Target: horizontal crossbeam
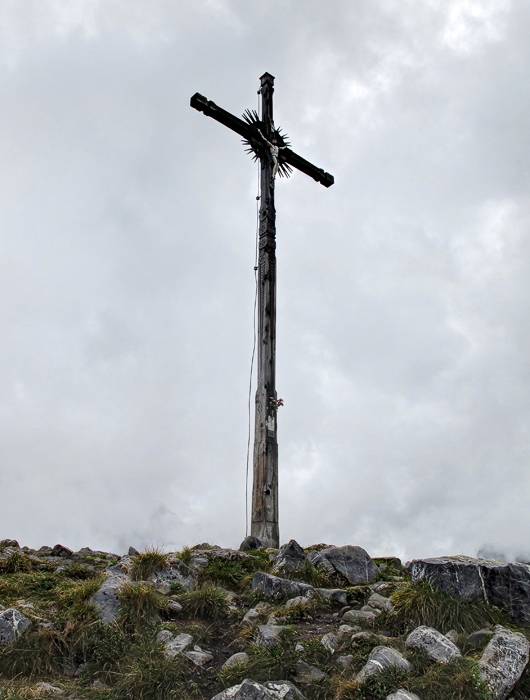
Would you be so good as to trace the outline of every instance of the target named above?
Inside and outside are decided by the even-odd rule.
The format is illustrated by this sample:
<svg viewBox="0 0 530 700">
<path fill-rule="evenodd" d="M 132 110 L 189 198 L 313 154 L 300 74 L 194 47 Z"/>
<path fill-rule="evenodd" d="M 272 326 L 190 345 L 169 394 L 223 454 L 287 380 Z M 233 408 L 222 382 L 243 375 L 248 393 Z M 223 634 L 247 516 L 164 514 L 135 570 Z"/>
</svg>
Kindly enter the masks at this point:
<svg viewBox="0 0 530 700">
<path fill-rule="evenodd" d="M 253 126 L 220 107 L 214 102 L 196 92 L 190 99 L 190 106 L 231 129 L 249 142 L 258 151 L 262 146 L 261 138 Z M 335 182 L 333 176 L 322 169 L 315 166 L 289 148 L 282 148 L 281 153 L 281 159 L 286 163 L 307 175 L 326 187 L 330 187 Z"/>
</svg>

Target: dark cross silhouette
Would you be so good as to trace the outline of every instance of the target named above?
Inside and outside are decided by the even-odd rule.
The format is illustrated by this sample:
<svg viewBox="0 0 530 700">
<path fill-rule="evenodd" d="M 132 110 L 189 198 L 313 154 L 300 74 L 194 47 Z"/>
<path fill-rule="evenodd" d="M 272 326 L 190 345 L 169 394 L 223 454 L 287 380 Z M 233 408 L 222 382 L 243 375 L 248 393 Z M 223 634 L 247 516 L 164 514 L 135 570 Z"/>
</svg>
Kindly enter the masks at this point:
<svg viewBox="0 0 530 700">
<path fill-rule="evenodd" d="M 276 335 L 276 238 L 274 192 L 276 175 L 288 176 L 294 167 L 328 188 L 335 182 L 333 176 L 312 164 L 291 150 L 286 136 L 273 124 L 273 105 L 274 77 L 268 73 L 261 75 L 261 118 L 256 112 L 246 111 L 243 119 L 233 115 L 198 93 L 191 98 L 190 106 L 233 130 L 242 137 L 248 151 L 261 161 L 261 196 L 259 216 L 258 305 L 259 312 L 258 337 L 258 374 L 256 396 L 251 533 L 267 546 L 279 547 L 277 409 L 284 402 L 277 398 L 275 381 L 276 359 L 275 347 Z"/>
</svg>

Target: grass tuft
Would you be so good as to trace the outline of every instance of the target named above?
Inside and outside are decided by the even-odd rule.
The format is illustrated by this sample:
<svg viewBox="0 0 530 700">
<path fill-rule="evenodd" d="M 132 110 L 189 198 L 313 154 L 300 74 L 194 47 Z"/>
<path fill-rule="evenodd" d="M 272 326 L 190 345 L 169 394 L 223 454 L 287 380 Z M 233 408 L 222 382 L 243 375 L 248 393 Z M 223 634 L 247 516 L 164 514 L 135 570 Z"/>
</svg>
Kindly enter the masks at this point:
<svg viewBox="0 0 530 700">
<path fill-rule="evenodd" d="M 66 647 L 61 633 L 54 629 L 42 628 L 35 631 L 28 631 L 11 644 L 0 649 L 0 676 L 12 679 L 19 676 L 30 678 L 61 673 L 62 660 L 66 653 Z"/>
<path fill-rule="evenodd" d="M 410 678 L 404 686 L 411 692 L 419 694 L 422 700 L 441 700 L 448 697 L 454 698 L 454 700 L 491 700 L 491 693 L 480 678 L 477 662 L 468 658 L 462 657 L 449 664 L 432 664 L 422 675 Z"/>
<path fill-rule="evenodd" d="M 190 699 L 196 697 L 200 697 L 198 690 L 190 676 L 188 666 L 182 658 L 169 659 L 165 657 L 160 647 L 147 640 L 142 640 L 130 653 L 118 669 L 114 686 L 109 696 L 111 700 L 175 700 L 182 698 Z"/>
<path fill-rule="evenodd" d="M 134 557 L 131 569 L 131 576 L 134 581 L 144 581 L 148 579 L 154 574 L 168 567 L 168 555 L 157 548 L 149 548 Z"/>
<path fill-rule="evenodd" d="M 452 629 L 458 632 L 471 632 L 486 626 L 503 622 L 503 615 L 498 609 L 480 602 L 465 601 L 442 592 L 434 588 L 427 582 L 422 582 L 415 584 L 408 582 L 391 596 L 395 611 L 391 613 L 382 613 L 377 619 L 376 626 L 388 629 L 392 629 L 403 634 L 423 624 L 432 627 L 444 633 Z"/>
<path fill-rule="evenodd" d="M 226 592 L 222 589 L 212 585 L 205 585 L 197 589 L 181 594 L 178 598 L 179 602 L 183 605 L 185 613 L 191 617 L 195 617 L 210 620 L 226 619 L 229 615 L 229 610 Z"/>
<path fill-rule="evenodd" d="M 126 630 L 132 631 L 136 631 L 152 627 L 159 619 L 160 612 L 167 606 L 167 600 L 150 585 L 142 582 L 126 583 L 120 590 L 119 595 L 121 605 L 120 614 L 120 621 Z"/>
<path fill-rule="evenodd" d="M 15 550 L 8 555 L 7 557 L 0 559 L 0 575 L 31 571 L 33 567 L 32 561 L 27 555 L 22 552 Z"/>
</svg>

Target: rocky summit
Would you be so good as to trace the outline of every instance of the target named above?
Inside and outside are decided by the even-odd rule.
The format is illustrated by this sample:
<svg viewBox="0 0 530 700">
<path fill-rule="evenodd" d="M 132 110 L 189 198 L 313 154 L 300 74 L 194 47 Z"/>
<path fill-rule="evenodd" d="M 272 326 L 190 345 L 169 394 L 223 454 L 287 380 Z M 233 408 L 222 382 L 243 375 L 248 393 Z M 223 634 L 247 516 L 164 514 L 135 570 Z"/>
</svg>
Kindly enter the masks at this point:
<svg viewBox="0 0 530 700">
<path fill-rule="evenodd" d="M 338 546 L 320 544 L 306 547 L 291 539 L 278 550 L 263 547 L 257 538 L 247 538 L 237 550 L 203 543 L 175 552 L 130 547 L 126 556 L 84 548 L 76 552 L 61 544 L 33 550 L 11 539 L 0 541 L 0 700 L 58 697 L 71 700 L 442 700 L 530 700 L 530 568 L 527 564 L 461 557 L 418 559 L 404 565 L 396 557 L 374 558 L 358 544 Z"/>
</svg>

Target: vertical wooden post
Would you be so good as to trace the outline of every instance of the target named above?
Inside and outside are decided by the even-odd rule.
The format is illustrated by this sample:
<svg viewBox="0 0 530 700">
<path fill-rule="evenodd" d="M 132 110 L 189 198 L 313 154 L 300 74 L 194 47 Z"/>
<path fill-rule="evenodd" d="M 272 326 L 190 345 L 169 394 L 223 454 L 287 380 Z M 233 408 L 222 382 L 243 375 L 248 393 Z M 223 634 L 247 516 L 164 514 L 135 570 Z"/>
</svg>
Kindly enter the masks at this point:
<svg viewBox="0 0 530 700">
<path fill-rule="evenodd" d="M 258 295 L 259 322 L 258 327 L 258 372 L 256 398 L 253 473 L 252 512 L 251 534 L 261 540 L 266 546 L 279 547 L 278 484 L 277 401 L 275 381 L 276 359 L 276 241 L 273 162 L 268 149 L 261 158 L 261 192 L 259 230 Z M 273 115 L 273 105 L 274 77 L 266 72 L 261 78 L 262 127 L 264 136 L 270 141 L 274 130 Z"/>
</svg>

